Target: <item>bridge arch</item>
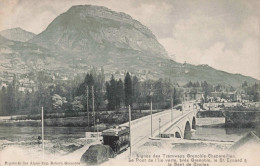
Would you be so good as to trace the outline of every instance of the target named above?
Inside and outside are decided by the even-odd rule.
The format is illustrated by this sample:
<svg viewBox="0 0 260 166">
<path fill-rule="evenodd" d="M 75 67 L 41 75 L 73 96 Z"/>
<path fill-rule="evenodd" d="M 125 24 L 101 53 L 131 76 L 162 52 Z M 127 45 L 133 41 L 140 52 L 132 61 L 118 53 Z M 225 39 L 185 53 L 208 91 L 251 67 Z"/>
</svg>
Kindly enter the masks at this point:
<svg viewBox="0 0 260 166">
<path fill-rule="evenodd" d="M 182 138 L 183 133 L 181 128 L 178 126 L 175 128 L 175 138 Z"/>
<path fill-rule="evenodd" d="M 187 121 L 185 125 L 184 132 L 184 137 L 182 138 L 187 139 L 191 139 L 191 126 L 189 121 Z"/>
<path fill-rule="evenodd" d="M 192 124 L 192 129 L 194 129 L 195 131 L 196 127 L 196 119 L 193 115 Z"/>
<path fill-rule="evenodd" d="M 177 130 L 175 133 L 175 138 L 181 138 L 181 136 L 179 132 Z"/>
</svg>

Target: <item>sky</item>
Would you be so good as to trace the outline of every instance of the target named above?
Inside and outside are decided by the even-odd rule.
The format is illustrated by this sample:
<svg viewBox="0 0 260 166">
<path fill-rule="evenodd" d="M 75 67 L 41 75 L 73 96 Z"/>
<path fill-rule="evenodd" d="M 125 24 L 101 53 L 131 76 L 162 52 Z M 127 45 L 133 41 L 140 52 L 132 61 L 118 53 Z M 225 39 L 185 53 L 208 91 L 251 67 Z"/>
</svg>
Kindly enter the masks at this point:
<svg viewBox="0 0 260 166">
<path fill-rule="evenodd" d="M 233 73 L 238 73 L 260 79 L 260 1 L 258 0 L 165 0 L 73 0 L 0 0 L 0 30 L 18 27 L 37 34 L 43 31 L 53 19 L 62 13 L 67 11 L 71 6 L 76 5 L 90 4 L 107 7 L 118 12 L 123 12 L 128 14 L 149 28 L 168 52 L 169 56 L 178 62 L 184 63 L 185 62 L 196 65 L 203 64 L 207 64 L 217 69 Z"/>
</svg>

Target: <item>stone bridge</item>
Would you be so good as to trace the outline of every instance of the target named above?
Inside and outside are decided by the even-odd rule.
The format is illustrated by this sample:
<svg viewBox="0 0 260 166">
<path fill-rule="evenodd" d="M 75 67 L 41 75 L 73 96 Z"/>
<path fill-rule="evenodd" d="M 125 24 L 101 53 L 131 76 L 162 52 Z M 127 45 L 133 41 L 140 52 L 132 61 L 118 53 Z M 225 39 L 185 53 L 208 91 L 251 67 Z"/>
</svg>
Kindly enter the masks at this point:
<svg viewBox="0 0 260 166">
<path fill-rule="evenodd" d="M 196 115 L 197 111 L 198 110 L 194 109 L 190 111 L 183 111 L 183 114 L 162 128 L 162 132 L 158 134 L 162 138 L 176 138 L 189 139 L 191 138 L 191 134 L 196 128 Z"/>
</svg>

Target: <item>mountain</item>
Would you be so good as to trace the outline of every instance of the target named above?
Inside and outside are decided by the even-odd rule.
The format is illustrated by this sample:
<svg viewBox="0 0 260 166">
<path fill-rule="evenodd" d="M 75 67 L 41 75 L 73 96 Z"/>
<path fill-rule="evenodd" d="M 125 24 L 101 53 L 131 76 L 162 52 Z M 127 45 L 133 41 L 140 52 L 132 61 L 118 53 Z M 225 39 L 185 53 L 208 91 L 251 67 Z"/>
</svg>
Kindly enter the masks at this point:
<svg viewBox="0 0 260 166">
<path fill-rule="evenodd" d="M 57 73 L 73 77 L 76 73 L 85 73 L 90 69 L 94 67 L 103 67 L 107 75 L 108 80 L 113 73 L 116 78 L 124 77 L 124 73 L 128 71 L 142 79 L 152 79 L 165 78 L 170 79 L 181 84 L 187 83 L 189 81 L 206 81 L 212 84 L 228 84 L 234 86 L 239 86 L 242 82 L 246 81 L 251 84 L 260 81 L 253 78 L 236 74 L 232 74 L 214 69 L 206 65 L 201 65 L 197 66 L 188 64 L 181 64 L 170 59 L 162 45 L 157 40 L 155 36 L 149 29 L 127 14 L 115 12 L 107 8 L 103 7 L 87 5 L 72 6 L 68 11 L 60 15 L 53 20 L 43 32 L 35 36 L 25 43 L 8 40 L 9 45 L 4 44 L 1 48 L 0 56 L 4 56 L 4 60 L 13 57 L 20 59 L 19 64 L 26 64 L 24 68 L 18 72 L 33 70 L 35 71 L 44 69 L 50 73 Z M 6 42 L 0 42 L 0 45 Z"/>
<path fill-rule="evenodd" d="M 18 27 L 19 28 L 14 28 L 1 31 L 0 34 L 1 35 L 7 39 L 15 41 L 25 42 L 31 39 L 35 36 L 35 34 L 24 30 Z"/>
<path fill-rule="evenodd" d="M 18 73 L 22 74 L 24 73 L 28 73 L 35 70 L 39 70 L 50 67 L 52 65 L 57 64 L 59 64 L 54 62 L 56 61 L 53 57 L 54 53 L 53 53 L 47 49 L 34 44 L 23 42 L 14 41 L 7 39 L 0 35 L 0 60 L 1 58 L 0 65 L 0 80 L 6 80 L 3 76 L 7 73 L 11 74 L 14 73 Z"/>
<path fill-rule="evenodd" d="M 140 52 L 147 52 L 152 54 L 165 55 L 167 54 L 164 48 L 157 40 L 150 30 L 139 22 L 133 19 L 129 15 L 122 13 L 118 13 L 104 7 L 87 5 L 83 6 L 73 6 L 66 12 L 57 17 L 47 28 L 47 29 L 40 34 L 36 36 L 30 41 L 49 48 L 59 48 L 68 51 L 82 51 L 91 53 L 96 52 L 100 52 L 100 50 L 113 51 L 111 48 L 123 49 L 128 50 L 128 49 Z"/>
<path fill-rule="evenodd" d="M 70 66 L 66 70 L 66 72 L 73 73 L 73 72 L 82 73 L 93 67 L 98 67 L 103 66 L 105 70 L 109 73 L 117 71 L 130 71 L 134 73 L 145 72 L 144 70 L 149 70 L 154 71 L 154 66 L 149 64 L 157 64 L 163 59 L 167 57 L 167 53 L 161 44 L 157 40 L 150 30 L 139 22 L 133 19 L 129 15 L 122 13 L 118 13 L 104 7 L 86 5 L 82 6 L 73 6 L 66 12 L 60 15 L 52 21 L 50 25 L 41 33 L 37 35 L 28 42 L 30 42 L 49 49 L 57 53 L 56 59 Z M 149 78 L 154 77 L 148 74 Z"/>
</svg>

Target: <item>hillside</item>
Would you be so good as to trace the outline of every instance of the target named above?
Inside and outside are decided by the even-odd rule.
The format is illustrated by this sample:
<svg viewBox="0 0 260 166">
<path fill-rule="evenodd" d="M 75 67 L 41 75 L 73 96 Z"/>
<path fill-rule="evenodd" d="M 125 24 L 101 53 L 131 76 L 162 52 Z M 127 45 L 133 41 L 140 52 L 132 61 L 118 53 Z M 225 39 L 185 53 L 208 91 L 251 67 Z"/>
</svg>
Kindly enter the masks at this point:
<svg viewBox="0 0 260 166">
<path fill-rule="evenodd" d="M 59 52 L 61 56 L 60 59 L 67 63 L 72 64 L 74 68 L 79 71 L 88 67 L 86 66 L 103 66 L 107 72 L 123 71 L 126 70 L 145 78 L 143 79 L 164 77 L 172 79 L 179 82 L 186 82 L 190 80 L 206 80 L 212 83 L 225 83 L 238 86 L 242 82 L 246 80 L 252 83 L 258 80 L 240 75 L 235 75 L 216 70 L 210 67 L 189 65 L 183 65 L 168 59 L 166 51 L 149 29 L 126 14 L 122 13 L 118 13 L 104 7 L 86 5 L 84 6 L 73 6 L 66 12 L 55 18 L 51 24 L 41 33 L 33 38 L 30 42 L 36 43 L 42 46 Z"/>
<path fill-rule="evenodd" d="M 9 40 L 5 38 L 0 35 L 0 60 L 1 58 L 0 65 L 0 78 L 3 77 L 4 72 L 13 73 L 27 73 L 36 70 L 40 70 L 45 68 L 48 67 L 55 62 L 55 60 L 52 56 L 54 55 L 48 49 L 44 48 L 41 47 L 35 44 L 28 43 Z"/>
<path fill-rule="evenodd" d="M 116 13 L 104 7 L 86 5 L 84 6 L 73 6 L 66 12 L 55 18 L 53 22 L 49 25 L 45 31 L 44 31 L 29 41 L 50 48 L 61 49 L 67 51 L 74 51 L 72 52 L 83 51 L 89 53 L 100 53 L 101 50 L 107 52 L 115 52 L 115 48 L 119 49 L 132 50 L 160 55 L 165 55 L 167 54 L 165 50 L 157 40 L 150 30 L 139 22 L 131 18 L 130 16 L 123 13 Z"/>
<path fill-rule="evenodd" d="M 25 42 L 31 39 L 35 36 L 35 34 L 24 30 L 18 27 L 19 28 L 14 28 L 1 31 L 0 34 L 1 35 L 7 39 L 15 41 Z"/>
<path fill-rule="evenodd" d="M 181 64 L 169 59 L 167 53 L 163 47 L 157 40 L 154 34 L 146 27 L 127 14 L 115 12 L 104 7 L 85 5 L 71 7 L 68 11 L 55 18 L 43 32 L 35 36 L 26 43 L 10 41 L 1 43 L 1 49 L 0 56 L 9 61 L 4 64 L 10 64 L 10 57 L 20 58 L 17 64 L 24 67 L 24 70 L 39 70 L 43 69 L 52 73 L 62 73 L 66 75 L 73 76 L 77 73 L 85 73 L 93 67 L 103 67 L 107 75 L 107 80 L 112 72 L 117 77 L 123 77 L 125 72 L 128 71 L 142 79 L 148 79 L 169 78 L 174 81 L 183 84 L 189 81 L 205 81 L 215 84 L 228 84 L 234 86 L 238 86 L 245 81 L 252 84 L 259 81 L 253 78 L 216 70 L 206 65 L 201 65 L 197 66 L 188 64 Z M 14 65 L 8 68 L 1 66 L 3 71 L 13 69 L 12 73 L 19 69 Z"/>
</svg>

